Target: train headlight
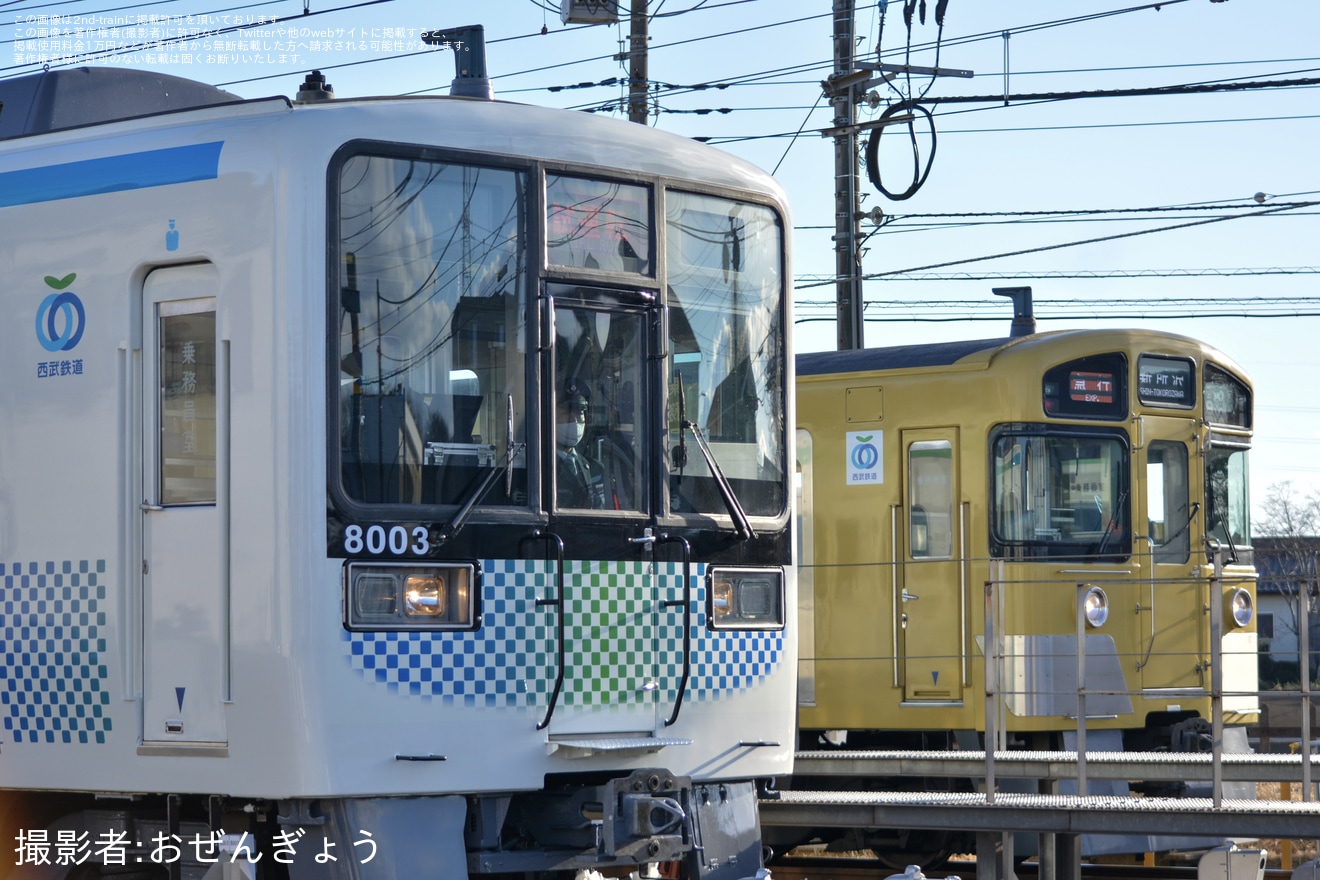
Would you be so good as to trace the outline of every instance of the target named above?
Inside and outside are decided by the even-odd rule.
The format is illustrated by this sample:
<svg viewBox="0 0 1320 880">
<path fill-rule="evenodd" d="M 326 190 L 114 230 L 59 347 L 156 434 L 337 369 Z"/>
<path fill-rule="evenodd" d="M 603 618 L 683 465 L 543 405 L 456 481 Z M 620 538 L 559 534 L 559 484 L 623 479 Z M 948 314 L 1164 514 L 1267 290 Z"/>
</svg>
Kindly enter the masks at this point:
<svg viewBox="0 0 1320 880">
<path fill-rule="evenodd" d="M 770 630 L 781 629 L 785 622 L 784 580 L 782 571 L 777 569 L 748 569 L 712 568 L 707 577 L 707 615 L 711 629 L 757 629 Z"/>
<path fill-rule="evenodd" d="M 1254 618 L 1254 601 L 1250 592 L 1242 588 L 1236 588 L 1226 596 L 1226 617 L 1236 629 L 1248 626 Z"/>
<path fill-rule="evenodd" d="M 426 575 L 408 575 L 405 579 L 403 590 L 405 615 L 411 617 L 443 617 L 446 611 L 447 601 L 445 578 L 441 575 L 428 574 Z"/>
<path fill-rule="evenodd" d="M 345 566 L 346 624 L 351 630 L 427 629 L 471 629 L 475 624 L 476 567 L 471 565 L 371 562 L 367 563 L 351 562 Z"/>
<path fill-rule="evenodd" d="M 1088 625 L 1095 628 L 1103 626 L 1107 620 L 1109 611 L 1107 594 L 1099 586 L 1090 586 L 1085 593 L 1083 600 L 1083 610 Z"/>
</svg>

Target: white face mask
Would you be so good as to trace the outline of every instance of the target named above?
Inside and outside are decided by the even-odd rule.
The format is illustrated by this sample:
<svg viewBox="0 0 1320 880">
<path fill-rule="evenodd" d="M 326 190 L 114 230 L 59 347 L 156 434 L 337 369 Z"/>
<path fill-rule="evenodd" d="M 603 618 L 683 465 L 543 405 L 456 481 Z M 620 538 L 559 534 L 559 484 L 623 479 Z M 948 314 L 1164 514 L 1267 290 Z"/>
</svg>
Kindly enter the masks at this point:
<svg viewBox="0 0 1320 880">
<path fill-rule="evenodd" d="M 583 439 L 585 428 L 585 423 L 575 420 L 570 422 L 557 424 L 557 441 L 561 447 L 574 447 Z"/>
</svg>

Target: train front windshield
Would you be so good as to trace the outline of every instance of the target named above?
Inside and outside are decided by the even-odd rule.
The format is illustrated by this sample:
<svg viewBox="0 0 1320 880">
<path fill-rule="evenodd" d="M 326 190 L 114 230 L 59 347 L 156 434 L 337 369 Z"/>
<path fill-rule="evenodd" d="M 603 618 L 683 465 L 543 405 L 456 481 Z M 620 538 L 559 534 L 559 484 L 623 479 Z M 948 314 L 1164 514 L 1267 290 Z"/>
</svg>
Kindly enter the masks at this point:
<svg viewBox="0 0 1320 880">
<path fill-rule="evenodd" d="M 1207 536 L 1225 546 L 1232 561 L 1251 562 L 1248 549 L 1250 544 L 1248 464 L 1249 433 L 1253 423 L 1252 394 L 1246 383 L 1211 362 L 1205 366 L 1203 391 L 1205 418 L 1211 429 L 1207 451 L 1205 480 Z"/>
<path fill-rule="evenodd" d="M 993 447 L 992 535 L 996 556 L 1020 559 L 1048 557 L 1127 557 L 1130 553 L 1130 484 L 1127 441 L 1121 432 L 1088 434 L 1076 433 L 1036 433 L 1005 431 L 995 439 Z"/>
<path fill-rule="evenodd" d="M 480 166 L 394 151 L 350 154 L 338 165 L 337 350 L 339 487 L 345 500 L 359 505 L 529 506 L 539 490 L 544 508 L 728 515 L 731 503 L 718 486 L 721 470 L 745 515 L 779 516 L 786 505 L 783 223 L 773 209 L 733 199 L 576 175 L 546 174 L 543 189 L 534 168 Z M 552 484 L 555 450 L 565 451 L 554 423 L 562 407 L 580 424 L 575 452 L 593 460 L 590 489 L 574 495 L 562 468 Z M 657 259 L 656 217 L 662 196 L 665 227 L 663 262 Z M 544 464 L 537 470 L 528 462 L 539 438 Z M 508 479 L 486 480 L 492 469 L 511 472 Z M 535 305 L 538 296 L 555 303 L 550 312 Z M 542 360 L 549 337 L 553 356 Z"/>
<path fill-rule="evenodd" d="M 676 512 L 723 513 L 726 505 L 715 491 L 714 472 L 723 471 L 748 515 L 776 515 L 786 507 L 784 409 L 778 390 L 784 386 L 784 360 L 779 350 L 782 310 L 776 307 L 782 286 L 779 219 L 766 208 L 698 195 L 670 194 L 668 213 L 668 295 L 672 303 L 670 327 L 668 426 L 672 507 Z M 712 461 L 689 447 L 684 421 L 696 425 L 710 442 Z"/>
</svg>

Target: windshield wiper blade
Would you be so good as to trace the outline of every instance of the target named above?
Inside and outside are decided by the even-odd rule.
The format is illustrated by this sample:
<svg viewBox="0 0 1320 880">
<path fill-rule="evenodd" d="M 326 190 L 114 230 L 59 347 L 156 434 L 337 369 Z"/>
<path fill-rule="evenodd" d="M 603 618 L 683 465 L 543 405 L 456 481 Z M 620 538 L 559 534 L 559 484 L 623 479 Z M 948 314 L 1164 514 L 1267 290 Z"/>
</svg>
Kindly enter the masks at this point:
<svg viewBox="0 0 1320 880">
<path fill-rule="evenodd" d="M 513 403 L 511 394 L 507 399 L 507 443 L 503 459 L 498 466 L 493 462 L 485 476 L 465 498 L 452 518 L 437 531 L 436 543 L 443 543 L 453 538 L 464 526 L 479 500 L 483 498 L 503 471 L 506 477 L 506 495 L 511 494 L 512 488 L 513 464 L 516 455 L 526 447 L 526 443 L 516 443 L 513 439 Z"/>
<path fill-rule="evenodd" d="M 436 540 L 438 544 L 454 538 L 463 527 L 477 504 L 485 495 L 505 470 L 510 470 L 514 456 L 525 447 L 526 443 L 519 443 L 508 446 L 500 465 L 492 464 L 484 477 L 466 497 L 452 518 L 438 530 Z"/>
<path fill-rule="evenodd" d="M 680 425 L 684 431 L 690 430 L 711 471 L 722 498 L 733 520 L 738 536 L 745 541 L 756 537 L 743 508 L 730 484 L 709 447 L 700 429 L 691 421 L 683 420 Z"/>
<path fill-rule="evenodd" d="M 1239 562 L 1239 558 L 1235 543 L 1232 539 L 1227 520 L 1227 518 L 1221 518 L 1219 523 L 1225 538 L 1229 551 L 1229 560 L 1230 564 L 1235 564 Z"/>
<path fill-rule="evenodd" d="M 1100 556 L 1104 554 L 1114 533 L 1115 527 L 1119 525 L 1118 516 L 1128 497 L 1128 493 L 1125 489 L 1120 495 L 1114 508 L 1113 512 L 1106 525 L 1104 534 L 1102 536 L 1095 555 Z"/>
</svg>

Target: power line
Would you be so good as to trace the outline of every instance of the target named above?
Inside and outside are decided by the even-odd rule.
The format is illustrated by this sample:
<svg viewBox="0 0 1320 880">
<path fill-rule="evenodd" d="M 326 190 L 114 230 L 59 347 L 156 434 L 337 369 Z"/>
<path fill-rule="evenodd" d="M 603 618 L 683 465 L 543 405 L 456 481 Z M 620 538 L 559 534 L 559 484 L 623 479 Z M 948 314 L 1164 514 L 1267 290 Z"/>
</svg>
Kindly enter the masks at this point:
<svg viewBox="0 0 1320 880">
<path fill-rule="evenodd" d="M 1224 318 L 1263 319 L 1320 316 L 1320 296 L 1131 297 L 1106 295 L 1083 299 L 1037 299 L 1033 305 L 1037 320 L 1093 320 L 1126 319 L 1153 320 Z M 980 299 L 909 299 L 865 302 L 863 306 L 864 320 L 870 323 L 943 323 L 1003 321 L 1003 304 Z M 797 299 L 795 323 L 829 322 L 836 319 L 833 300 Z M 1036 275 L 1017 275 L 1017 279 Z"/>
<path fill-rule="evenodd" d="M 1162 296 L 1154 297 L 1105 295 L 1102 300 L 1105 306 L 1124 307 L 1147 306 L 1153 308 L 1180 308 L 1201 307 L 1221 308 L 1226 305 L 1239 306 L 1258 312 L 1282 309 L 1310 308 L 1320 306 L 1320 295 L 1294 296 Z M 868 310 L 878 312 L 916 308 L 933 311 L 988 312 L 1003 314 L 1003 301 L 989 301 L 983 298 L 910 299 L 877 301 L 868 303 Z M 1071 298 L 1047 298 L 1035 298 L 1033 306 L 1038 309 L 1065 311 L 1071 310 L 1094 311 L 1096 301 Z M 832 304 L 832 300 L 799 300 L 797 304 L 807 307 L 824 307 Z"/>
<path fill-rule="evenodd" d="M 973 212 L 910 213 L 886 215 L 896 220 L 946 218 L 1025 217 L 1058 217 L 1076 215 L 1141 214 L 1183 211 L 1216 210 L 1256 210 L 1267 197 L 1261 193 L 1261 200 L 1253 204 L 1240 204 L 1233 202 L 1204 202 L 1187 204 L 1125 208 L 1066 209 L 1044 210 Z M 1316 204 L 1315 202 L 1273 202 L 1272 207 L 1306 207 Z M 1315 193 L 1297 193 L 1296 195 L 1309 195 Z"/>
<path fill-rule="evenodd" d="M 1169 308 L 1163 311 L 1153 311 L 1147 302 L 1121 309 L 1114 307 L 1108 302 L 1095 306 L 1089 311 L 1068 311 L 1052 312 L 1036 307 L 1035 316 L 1038 321 L 1063 320 L 1073 321 L 1084 320 L 1179 320 L 1220 318 L 1243 319 L 1288 319 L 1320 317 L 1320 300 L 1313 299 L 1309 305 L 1289 310 L 1259 311 L 1233 307 L 1235 303 L 1226 303 L 1220 308 Z M 863 320 L 867 323 L 948 323 L 1004 321 L 1003 312 L 983 315 L 965 311 L 954 314 L 941 314 L 931 310 L 932 302 L 914 302 L 906 304 L 910 310 L 905 314 L 879 314 L 872 308 L 873 303 L 869 301 L 863 306 Z M 837 318 L 830 303 L 827 311 L 823 306 L 819 315 L 796 313 L 794 324 L 835 322 Z"/>
<path fill-rule="evenodd" d="M 1024 255 L 1157 233 L 1178 230 L 1250 217 L 1264 216 L 1304 206 L 1309 207 L 1316 205 L 1320 202 L 1301 202 L 1278 208 L 1270 208 L 1247 214 L 1216 217 L 1177 224 L 1082 240 L 1042 246 L 997 254 L 946 261 L 917 267 L 861 275 L 862 280 L 871 280 L 995 259 Z"/>
<path fill-rule="evenodd" d="M 975 272 L 953 273 L 922 272 L 904 273 L 889 276 L 890 281 L 917 282 L 991 281 L 1023 279 L 1089 280 L 1151 278 L 1233 277 L 1282 276 L 1320 274 L 1320 266 L 1301 266 L 1303 267 L 1209 268 L 1184 269 L 1170 268 L 1079 270 L 1032 270 L 1009 272 Z M 822 286 L 836 282 L 836 277 L 816 274 L 799 276 L 794 280 L 799 288 Z"/>
<path fill-rule="evenodd" d="M 942 136 L 961 134 L 1002 134 L 1058 131 L 1161 127 L 1166 126 L 1226 124 L 1301 121 L 1320 119 L 1320 113 L 1306 115 L 1257 117 L 1117 123 L 1097 123 L 1051 126 L 1006 127 L 971 129 L 952 129 L 941 132 Z M 695 139 L 714 145 L 724 145 L 752 141 L 794 137 L 796 132 L 777 132 L 767 134 L 700 137 Z M 944 113 L 941 118 L 950 115 Z"/>
<path fill-rule="evenodd" d="M 1116 89 L 1104 89 L 1064 92 L 1048 92 L 969 96 L 962 95 L 924 98 L 923 102 L 932 105 L 966 103 L 996 103 L 1007 105 L 1017 102 L 1049 102 L 1080 99 L 1122 97 L 1175 96 L 1311 86 L 1320 85 L 1320 77 L 1288 80 L 1207 83 Z"/>
</svg>

